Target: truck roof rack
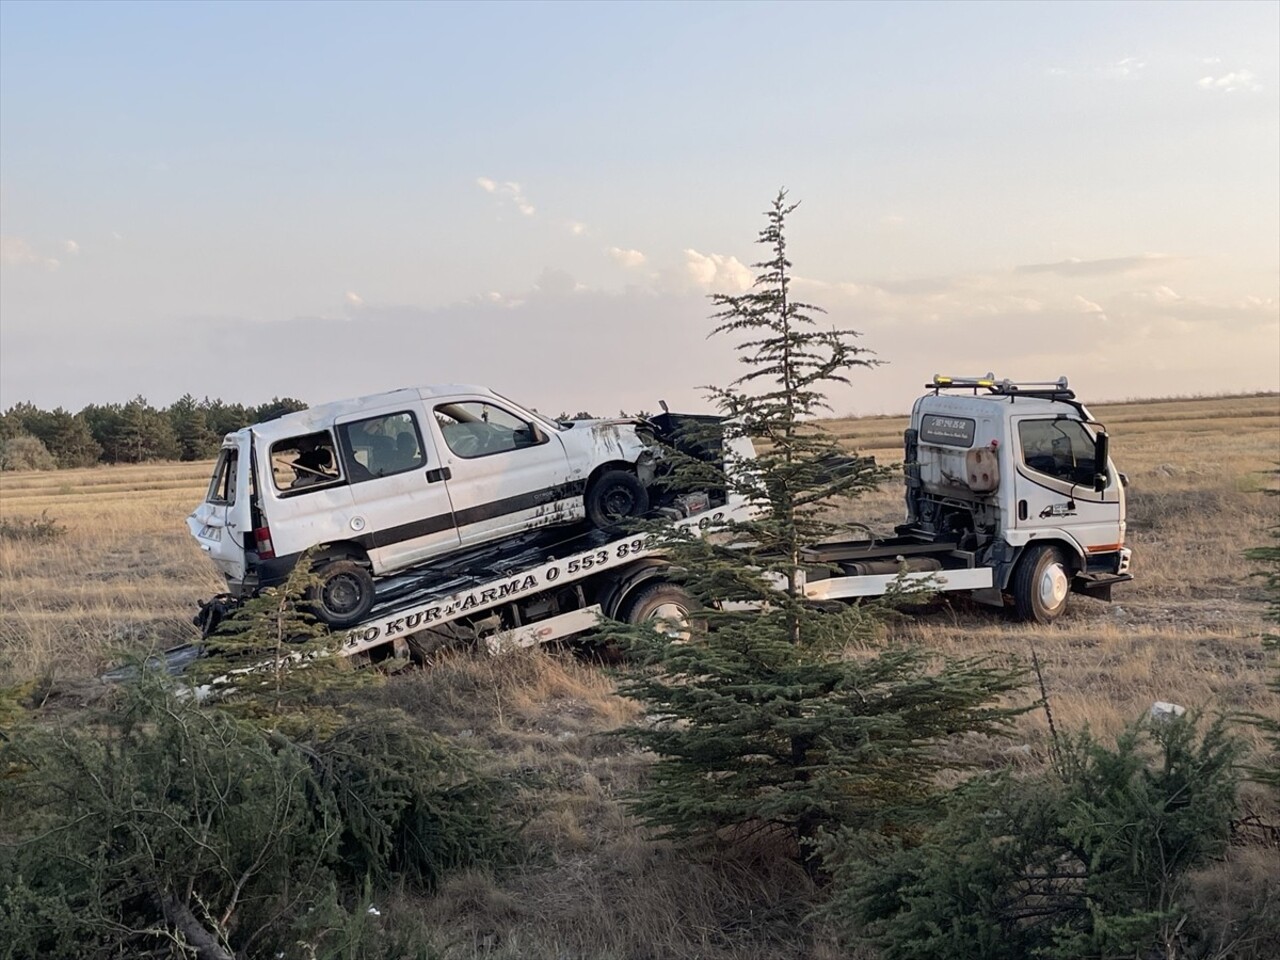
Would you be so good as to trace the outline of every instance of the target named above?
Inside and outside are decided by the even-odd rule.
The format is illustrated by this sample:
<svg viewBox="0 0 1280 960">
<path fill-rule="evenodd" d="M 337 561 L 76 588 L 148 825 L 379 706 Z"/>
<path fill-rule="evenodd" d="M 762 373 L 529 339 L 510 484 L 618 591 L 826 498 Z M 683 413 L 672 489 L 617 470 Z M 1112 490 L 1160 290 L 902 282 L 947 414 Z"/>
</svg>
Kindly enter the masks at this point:
<svg viewBox="0 0 1280 960">
<path fill-rule="evenodd" d="M 933 389 L 935 396 L 942 390 L 955 389 L 970 389 L 976 397 L 979 389 L 986 389 L 989 394 L 1013 396 L 1027 396 L 1059 400 L 1073 400 L 1076 394 L 1069 388 L 1067 378 L 1063 376 L 1054 381 L 1033 381 L 1015 382 L 1009 379 L 997 379 L 991 372 L 984 377 L 954 377 L 935 374 L 931 382 L 925 386 Z"/>
</svg>

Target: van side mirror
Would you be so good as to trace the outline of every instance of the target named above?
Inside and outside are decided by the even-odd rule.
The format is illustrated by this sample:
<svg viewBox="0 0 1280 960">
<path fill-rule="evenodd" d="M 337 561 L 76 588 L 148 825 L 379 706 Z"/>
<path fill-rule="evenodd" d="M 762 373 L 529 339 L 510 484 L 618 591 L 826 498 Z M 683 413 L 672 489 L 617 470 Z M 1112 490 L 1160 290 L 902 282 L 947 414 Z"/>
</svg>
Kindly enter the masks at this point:
<svg viewBox="0 0 1280 960">
<path fill-rule="evenodd" d="M 1103 492 L 1109 484 L 1109 478 L 1107 470 L 1109 451 L 1109 438 L 1105 432 L 1101 431 L 1097 434 L 1095 441 L 1094 461 L 1095 469 L 1093 484 L 1095 492 Z"/>
</svg>

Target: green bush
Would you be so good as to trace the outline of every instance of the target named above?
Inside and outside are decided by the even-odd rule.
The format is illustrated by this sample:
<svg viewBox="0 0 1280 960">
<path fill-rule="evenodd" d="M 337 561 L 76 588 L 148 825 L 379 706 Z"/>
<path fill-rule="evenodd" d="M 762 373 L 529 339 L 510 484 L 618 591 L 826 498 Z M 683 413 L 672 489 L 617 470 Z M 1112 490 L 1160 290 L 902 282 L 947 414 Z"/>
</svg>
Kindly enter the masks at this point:
<svg viewBox="0 0 1280 960">
<path fill-rule="evenodd" d="M 1024 779 L 1002 776 L 979 779 L 954 792 L 940 821 L 921 836 L 885 840 L 846 830 L 829 838 L 823 849 L 835 879 L 830 910 L 834 917 L 860 936 L 871 936 L 888 960 L 1017 960 L 1035 956 L 1068 960 L 1084 957 L 1120 958 L 1187 955 L 1199 936 L 1181 899 L 1187 872 L 1221 853 L 1227 843 L 1235 795 L 1238 747 L 1218 721 L 1200 735 L 1192 718 L 1138 724 L 1120 736 L 1113 750 L 1084 735 L 1064 751 L 1064 779 L 1049 775 Z"/>
</svg>

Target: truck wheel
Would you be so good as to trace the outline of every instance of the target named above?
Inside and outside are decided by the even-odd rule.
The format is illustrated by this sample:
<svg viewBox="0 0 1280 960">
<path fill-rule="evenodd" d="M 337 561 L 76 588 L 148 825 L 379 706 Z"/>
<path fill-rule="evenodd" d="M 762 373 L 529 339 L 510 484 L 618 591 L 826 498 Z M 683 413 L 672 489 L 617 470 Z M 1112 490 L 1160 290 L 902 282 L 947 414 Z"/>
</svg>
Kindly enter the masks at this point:
<svg viewBox="0 0 1280 960">
<path fill-rule="evenodd" d="M 611 470 L 602 474 L 587 491 L 585 505 L 588 518 L 595 527 L 610 532 L 616 532 L 622 522 L 629 518 L 641 516 L 648 511 L 649 503 L 648 492 L 635 474 L 622 470 Z"/>
<path fill-rule="evenodd" d="M 681 586 L 670 583 L 657 583 L 640 590 L 628 604 L 623 618 L 624 622 L 636 625 L 645 624 L 651 625 L 675 639 L 688 641 L 696 619 L 691 615 L 700 608 L 697 603 Z"/>
<path fill-rule="evenodd" d="M 323 563 L 313 571 L 320 580 L 319 584 L 308 591 L 307 597 L 316 616 L 331 627 L 349 627 L 361 621 L 369 613 L 375 598 L 375 590 L 372 576 L 364 566 L 350 559 L 342 559 Z"/>
<path fill-rule="evenodd" d="M 1061 552 L 1057 547 L 1045 544 L 1032 547 L 1025 553 L 1015 572 L 1012 586 L 1017 616 L 1024 621 L 1049 624 L 1064 612 L 1068 604 L 1071 576 Z"/>
</svg>

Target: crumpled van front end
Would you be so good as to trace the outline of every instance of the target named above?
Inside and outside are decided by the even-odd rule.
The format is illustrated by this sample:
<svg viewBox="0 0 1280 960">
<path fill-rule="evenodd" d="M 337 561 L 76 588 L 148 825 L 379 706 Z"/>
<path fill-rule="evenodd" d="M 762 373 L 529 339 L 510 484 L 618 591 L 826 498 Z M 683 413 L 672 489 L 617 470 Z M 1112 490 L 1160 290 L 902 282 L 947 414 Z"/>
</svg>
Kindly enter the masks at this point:
<svg viewBox="0 0 1280 960">
<path fill-rule="evenodd" d="M 256 554 L 253 511 L 256 493 L 253 464 L 251 431 L 245 429 L 226 436 L 216 461 L 206 496 L 187 519 L 188 530 L 227 581 L 230 592 L 238 597 L 253 591 L 245 584 L 250 566 L 250 553 Z"/>
</svg>

